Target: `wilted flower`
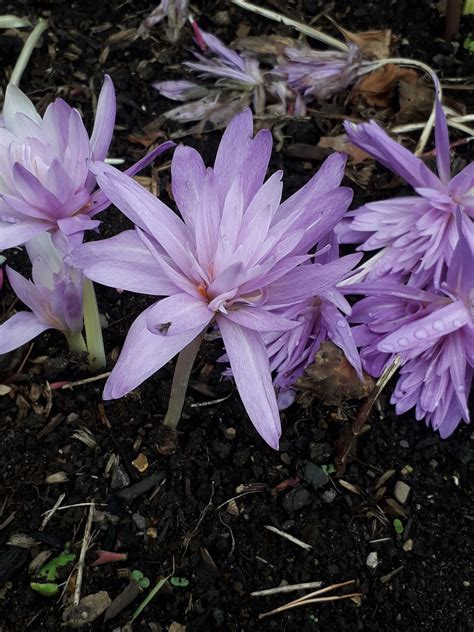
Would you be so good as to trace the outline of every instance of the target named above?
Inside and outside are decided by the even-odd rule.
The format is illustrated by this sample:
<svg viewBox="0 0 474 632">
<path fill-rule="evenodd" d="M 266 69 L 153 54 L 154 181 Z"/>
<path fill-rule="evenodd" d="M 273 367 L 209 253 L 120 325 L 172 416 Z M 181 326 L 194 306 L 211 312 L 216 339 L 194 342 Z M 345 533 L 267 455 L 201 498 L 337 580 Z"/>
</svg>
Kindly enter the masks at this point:
<svg viewBox="0 0 474 632">
<path fill-rule="evenodd" d="M 323 100 L 341 91 L 354 82 L 358 75 L 362 60 L 362 54 L 358 46 L 350 44 L 347 52 L 335 51 L 318 51 L 308 47 L 294 48 L 287 48 L 284 53 L 288 60 L 279 65 L 275 70 L 281 73 L 285 76 L 289 86 L 304 97 L 307 102 L 313 99 Z"/>
<path fill-rule="evenodd" d="M 166 38 L 172 43 L 176 42 L 182 29 L 185 24 L 189 14 L 189 0 L 162 0 L 158 6 L 154 9 L 148 17 L 143 20 L 138 29 L 138 34 L 141 36 L 145 35 L 154 25 L 160 22 L 165 18 L 167 18 Z"/>
<path fill-rule="evenodd" d="M 472 242 L 462 231 L 454 249 L 446 277 L 439 290 L 428 292 L 415 288 L 402 286 L 389 278 L 347 287 L 348 291 L 369 295 L 354 306 L 351 321 L 363 324 L 354 329 L 354 336 L 358 345 L 362 347 L 361 356 L 365 369 L 374 376 L 380 375 L 384 367 L 391 363 L 396 355 L 400 355 L 403 367 L 391 400 L 396 406 L 397 415 L 415 406 L 417 420 L 425 419 L 426 423 L 439 431 L 442 438 L 449 436 L 462 420 L 470 422 L 467 400 L 472 382 L 474 363 L 474 280 L 472 274 L 474 267 L 474 251 Z"/>
<path fill-rule="evenodd" d="M 92 193 L 96 186 L 95 176 L 89 171 L 88 161 L 93 160 L 104 160 L 112 137 L 115 120 L 115 96 L 112 81 L 106 76 L 99 98 L 93 131 L 90 140 L 79 113 L 60 99 L 49 105 L 43 118 L 39 116 L 30 100 L 16 87 L 10 84 L 7 88 L 3 112 L 5 128 L 0 129 L 0 219 L 6 223 L 0 223 L 0 250 L 25 243 L 34 236 L 42 232 L 59 230 L 66 235 L 76 235 L 76 242 L 80 242 L 84 231 L 98 226 L 100 222 L 92 218 L 110 204 L 102 192 Z M 159 153 L 171 145 L 165 143 L 129 169 L 127 173 L 134 173 L 145 166 Z"/>
<path fill-rule="evenodd" d="M 217 127 L 225 126 L 234 115 L 252 104 L 255 114 L 262 115 L 266 109 L 284 115 L 290 111 L 298 115 L 304 113 L 304 105 L 298 95 L 286 85 L 278 73 L 263 70 L 255 56 L 251 54 L 240 54 L 229 48 L 218 37 L 200 30 L 199 32 L 205 45 L 214 56 L 209 58 L 200 53 L 194 53 L 198 61 L 186 62 L 184 65 L 199 73 L 203 77 L 215 79 L 214 83 L 205 87 L 186 81 L 173 81 L 155 82 L 151 85 L 163 95 L 174 100 L 186 101 L 186 103 L 165 113 L 166 118 L 179 122 L 200 121 L 209 120 Z"/>
<path fill-rule="evenodd" d="M 458 236 L 455 218 L 457 206 L 461 207 L 463 228 L 467 236 L 474 237 L 472 219 L 474 215 L 474 163 L 469 164 L 458 174 L 451 179 L 449 141 L 446 119 L 440 103 L 437 103 L 435 134 L 438 177 L 426 167 L 422 160 L 393 140 L 374 122 L 355 126 L 350 123 L 345 124 L 347 134 L 351 143 L 362 149 L 386 167 L 401 177 L 416 190 L 417 196 L 393 198 L 382 201 L 369 203 L 349 213 L 337 230 L 340 241 L 344 243 L 360 243 L 359 249 L 366 251 L 383 249 L 383 254 L 378 257 L 371 272 L 372 277 L 399 273 L 410 276 L 410 284 L 421 287 L 433 284 L 438 285 L 450 262 Z"/>
<path fill-rule="evenodd" d="M 332 287 L 323 291 L 318 295 L 279 311 L 280 316 L 302 323 L 300 327 L 283 332 L 272 333 L 265 336 L 272 372 L 276 372 L 274 383 L 278 392 L 278 400 L 280 411 L 293 403 L 295 395 L 293 387 L 297 379 L 303 375 L 306 368 L 313 362 L 322 342 L 328 339 L 342 349 L 348 361 L 362 379 L 362 370 L 359 354 L 346 318 L 351 312 L 351 307 L 335 283 Z M 331 232 L 318 245 L 318 249 L 324 252 L 317 257 L 317 262 L 310 265 L 324 264 L 338 259 L 338 244 L 331 226 Z M 334 225 L 341 219 L 334 213 L 333 219 Z M 341 162 L 341 180 L 344 172 L 344 163 Z M 323 251 L 325 243 L 329 250 Z M 342 274 L 339 282 L 345 278 Z"/>
<path fill-rule="evenodd" d="M 131 179 L 105 164 L 95 163 L 94 170 L 103 192 L 137 225 L 136 232 L 128 231 L 110 239 L 81 246 L 72 255 L 70 261 L 83 269 L 89 278 L 108 285 L 166 297 L 145 310 L 132 325 L 117 363 L 103 393 L 106 399 L 117 398 L 131 391 L 202 334 L 215 321 L 220 330 L 236 383 L 244 405 L 257 430 L 270 445 L 276 448 L 280 434 L 280 421 L 263 332 L 284 331 L 299 325 L 274 312 L 316 295 L 333 286 L 359 259 L 359 255 L 351 255 L 323 266 L 299 265 L 308 259 L 307 253 L 327 230 L 326 226 L 332 213 L 340 215 L 350 202 L 353 192 L 339 186 L 341 170 L 333 167 L 340 157 L 327 161 L 321 172 L 284 203 L 280 204 L 282 189 L 281 172 L 277 172 L 264 183 L 272 146 L 271 132 L 262 129 L 253 139 L 252 114 L 247 110 L 233 119 L 222 138 L 213 168 L 206 169 L 200 155 L 192 148 L 178 147 L 172 159 L 172 185 L 173 195 L 184 221 Z"/>
<path fill-rule="evenodd" d="M 82 271 L 71 267 L 64 263 L 64 253 L 57 249 L 49 233 L 44 233 L 31 239 L 26 246 L 32 265 L 32 273 L 33 283 L 7 266 L 7 278 L 17 296 L 31 311 L 20 311 L 9 318 L 4 324 L 0 325 L 0 354 L 5 354 L 28 342 L 47 329 L 55 329 L 60 331 L 66 336 L 72 349 L 78 351 L 87 351 L 81 334 L 83 327 L 83 310 L 82 305 L 83 277 Z"/>
</svg>

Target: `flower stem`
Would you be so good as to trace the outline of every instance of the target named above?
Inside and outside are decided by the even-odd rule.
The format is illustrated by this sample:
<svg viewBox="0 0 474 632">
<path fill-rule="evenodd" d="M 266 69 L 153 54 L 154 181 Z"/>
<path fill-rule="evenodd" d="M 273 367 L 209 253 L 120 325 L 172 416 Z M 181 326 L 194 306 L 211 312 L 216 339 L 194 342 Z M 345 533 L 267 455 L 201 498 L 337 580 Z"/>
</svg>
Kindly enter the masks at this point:
<svg viewBox="0 0 474 632">
<path fill-rule="evenodd" d="M 42 19 L 41 18 L 33 30 L 26 41 L 16 63 L 11 76 L 10 81 L 11 84 L 18 86 L 24 71 L 37 44 L 44 31 L 48 28 L 48 22 Z"/>
<path fill-rule="evenodd" d="M 199 334 L 195 339 L 184 348 L 179 354 L 175 369 L 168 408 L 163 424 L 173 429 L 177 427 L 182 411 L 189 379 L 194 362 L 201 344 L 202 337 Z"/>
<path fill-rule="evenodd" d="M 87 344 L 87 348 L 89 355 L 89 367 L 91 371 L 97 371 L 104 367 L 106 362 L 100 319 L 93 283 L 88 279 L 84 279 L 83 296 L 84 322 Z"/>
<path fill-rule="evenodd" d="M 71 352 L 76 353 L 83 353 L 87 352 L 87 347 L 81 332 L 72 332 L 65 335 Z"/>
</svg>

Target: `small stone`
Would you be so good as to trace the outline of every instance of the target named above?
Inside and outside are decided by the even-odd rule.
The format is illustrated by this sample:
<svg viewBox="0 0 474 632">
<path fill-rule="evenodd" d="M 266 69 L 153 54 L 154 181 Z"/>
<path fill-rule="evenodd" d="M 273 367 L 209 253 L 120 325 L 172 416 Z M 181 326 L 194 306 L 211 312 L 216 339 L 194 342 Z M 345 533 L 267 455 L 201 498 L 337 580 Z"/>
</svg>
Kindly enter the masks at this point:
<svg viewBox="0 0 474 632">
<path fill-rule="evenodd" d="M 112 476 L 111 485 L 112 490 L 120 490 L 126 487 L 130 484 L 130 478 L 127 473 L 121 465 L 118 465 L 115 469 Z"/>
<path fill-rule="evenodd" d="M 300 487 L 289 492 L 283 499 L 283 506 L 286 511 L 290 512 L 297 511 L 307 505 L 311 503 L 311 495 L 309 491 Z"/>
<path fill-rule="evenodd" d="M 229 427 L 224 430 L 224 437 L 228 440 L 235 440 L 237 433 L 236 429 L 232 427 Z"/>
<path fill-rule="evenodd" d="M 469 581 L 463 581 L 463 586 L 467 588 L 469 588 L 471 586 L 471 582 Z"/>
<path fill-rule="evenodd" d="M 49 475 L 45 478 L 45 483 L 50 485 L 62 483 L 69 481 L 67 475 L 64 471 L 60 471 Z"/>
<path fill-rule="evenodd" d="M 402 481 L 396 481 L 394 489 L 394 495 L 397 501 L 401 504 L 405 504 L 408 498 L 411 488 L 409 485 Z"/>
<path fill-rule="evenodd" d="M 311 484 L 314 489 L 318 489 L 319 487 L 323 486 L 328 483 L 329 479 L 328 475 L 317 465 L 311 462 L 312 461 L 307 461 L 304 471 L 304 478 L 307 483 Z"/>
<path fill-rule="evenodd" d="M 413 472 L 413 468 L 409 465 L 405 465 L 401 470 L 401 474 L 404 476 L 406 476 L 412 473 Z"/>
<path fill-rule="evenodd" d="M 332 489 L 325 491 L 322 495 L 322 499 L 328 504 L 333 502 L 336 498 L 337 494 L 336 490 Z"/>
<path fill-rule="evenodd" d="M 372 551 L 372 553 L 371 551 L 367 557 L 366 564 L 366 566 L 370 569 L 375 570 L 377 567 L 379 563 L 378 554 L 376 551 Z"/>
<path fill-rule="evenodd" d="M 223 11 L 219 11 L 214 14 L 214 20 L 217 24 L 221 26 L 225 26 L 230 24 L 230 16 L 228 11 L 221 10 Z"/>
<path fill-rule="evenodd" d="M 141 473 L 143 473 L 148 469 L 149 463 L 148 465 L 148 460 L 145 454 L 141 453 L 140 453 L 135 460 L 132 461 L 132 465 Z"/>
<path fill-rule="evenodd" d="M 152 538 L 152 539 L 156 539 L 158 535 L 157 529 L 153 527 L 151 527 L 146 530 L 146 535 Z"/>
<path fill-rule="evenodd" d="M 409 538 L 404 542 L 403 547 L 402 547 L 405 552 L 409 552 L 413 550 L 413 547 L 414 543 L 413 539 Z"/>
<path fill-rule="evenodd" d="M 289 465 L 291 462 L 291 458 L 288 454 L 288 453 L 285 452 L 280 454 L 280 458 L 283 463 L 287 465 Z"/>
<path fill-rule="evenodd" d="M 111 602 L 111 600 L 107 592 L 101 590 L 100 592 L 84 597 L 77 606 L 72 605 L 65 608 L 62 617 L 66 625 L 73 628 L 79 628 L 94 621 L 107 609 Z"/>
<path fill-rule="evenodd" d="M 139 513 L 137 512 L 132 514 L 132 518 L 138 530 L 143 531 L 145 530 L 146 526 L 146 519 Z"/>
<path fill-rule="evenodd" d="M 399 443 L 400 447 L 407 449 L 409 448 L 409 442 L 406 440 L 401 440 Z"/>
<path fill-rule="evenodd" d="M 230 500 L 227 504 L 226 509 L 227 513 L 228 513 L 233 516 L 236 517 L 240 514 L 240 511 L 238 506 L 235 500 Z"/>
</svg>

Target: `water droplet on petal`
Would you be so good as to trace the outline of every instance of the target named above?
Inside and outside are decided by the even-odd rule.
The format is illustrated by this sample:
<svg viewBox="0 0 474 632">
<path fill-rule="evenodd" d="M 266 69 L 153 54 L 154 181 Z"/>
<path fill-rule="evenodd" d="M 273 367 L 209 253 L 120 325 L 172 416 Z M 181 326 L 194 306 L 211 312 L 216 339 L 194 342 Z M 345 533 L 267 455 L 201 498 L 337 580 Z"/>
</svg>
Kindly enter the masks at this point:
<svg viewBox="0 0 474 632">
<path fill-rule="evenodd" d="M 433 329 L 440 332 L 444 330 L 445 327 L 443 321 L 441 320 L 435 320 L 432 325 Z"/>
<path fill-rule="evenodd" d="M 458 319 L 454 319 L 452 322 L 453 327 L 457 328 L 461 326 L 461 321 Z"/>
<path fill-rule="evenodd" d="M 380 349 L 385 352 L 391 353 L 393 350 L 393 345 L 389 343 L 383 342 L 380 345 Z"/>
<path fill-rule="evenodd" d="M 402 337 L 398 339 L 398 344 L 402 347 L 407 347 L 409 344 L 409 339 L 405 337 Z"/>
<path fill-rule="evenodd" d="M 420 327 L 414 331 L 414 336 L 419 340 L 423 340 L 427 338 L 428 337 L 428 333 L 426 329 L 422 327 Z"/>
<path fill-rule="evenodd" d="M 342 320 L 337 321 L 337 323 L 336 323 L 338 327 L 342 328 L 346 326 L 346 321 L 345 321 L 341 319 Z"/>
</svg>

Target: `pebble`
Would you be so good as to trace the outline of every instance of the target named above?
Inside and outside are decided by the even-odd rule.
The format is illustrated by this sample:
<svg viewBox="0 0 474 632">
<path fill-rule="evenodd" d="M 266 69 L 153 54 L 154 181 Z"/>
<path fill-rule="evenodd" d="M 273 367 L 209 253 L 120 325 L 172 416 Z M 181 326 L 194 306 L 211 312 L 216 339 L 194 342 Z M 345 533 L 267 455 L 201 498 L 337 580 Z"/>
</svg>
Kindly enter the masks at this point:
<svg viewBox="0 0 474 632">
<path fill-rule="evenodd" d="M 409 552 L 413 550 L 413 547 L 414 543 L 413 539 L 409 538 L 404 542 L 403 547 L 402 547 L 405 552 Z"/>
<path fill-rule="evenodd" d="M 394 495 L 397 501 L 401 504 L 405 504 L 408 498 L 411 488 L 409 485 L 402 481 L 396 481 L 394 489 Z"/>
<path fill-rule="evenodd" d="M 232 427 L 229 427 L 224 430 L 224 435 L 227 440 L 233 440 L 236 438 L 237 434 L 237 433 L 236 429 Z"/>
<path fill-rule="evenodd" d="M 333 502 L 336 498 L 337 494 L 336 490 L 332 489 L 325 491 L 322 495 L 322 499 L 328 504 Z"/>
<path fill-rule="evenodd" d="M 400 447 L 407 449 L 409 448 L 409 442 L 405 440 L 401 440 L 399 443 Z"/>
<path fill-rule="evenodd" d="M 307 461 L 304 471 L 304 478 L 307 483 L 311 484 L 314 489 L 318 489 L 319 487 L 323 486 L 328 483 L 329 479 L 327 475 L 319 466 L 315 464 L 310 461 Z"/>
<path fill-rule="evenodd" d="M 141 531 L 145 530 L 146 524 L 146 519 L 139 513 L 132 513 L 132 518 L 137 528 Z"/>
<path fill-rule="evenodd" d="M 309 491 L 305 489 L 299 488 L 293 490 L 287 494 L 285 496 L 283 500 L 283 506 L 286 511 L 290 512 L 297 511 L 303 507 L 311 503 L 311 495 Z"/>
<path fill-rule="evenodd" d="M 148 468 L 148 466 L 149 466 L 147 457 L 144 453 L 140 453 L 132 462 L 132 464 L 140 473 L 144 473 Z"/>
<path fill-rule="evenodd" d="M 367 557 L 366 562 L 366 566 L 371 569 L 374 570 L 376 569 L 379 563 L 378 554 L 376 551 L 371 551 Z"/>
</svg>

